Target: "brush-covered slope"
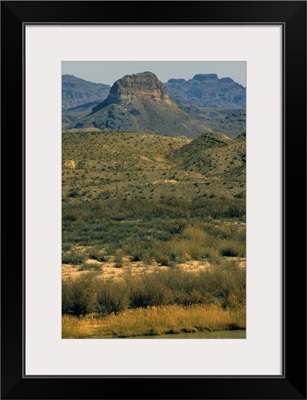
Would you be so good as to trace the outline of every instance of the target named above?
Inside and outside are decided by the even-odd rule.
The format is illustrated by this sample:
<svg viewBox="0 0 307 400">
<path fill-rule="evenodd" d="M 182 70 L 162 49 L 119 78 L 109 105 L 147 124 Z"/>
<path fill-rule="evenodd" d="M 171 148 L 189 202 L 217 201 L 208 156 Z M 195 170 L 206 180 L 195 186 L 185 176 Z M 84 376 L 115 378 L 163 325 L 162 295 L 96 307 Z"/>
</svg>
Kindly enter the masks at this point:
<svg viewBox="0 0 307 400">
<path fill-rule="evenodd" d="M 153 73 L 149 72 L 145 72 L 133 75 L 127 75 L 115 82 L 110 91 L 109 95 L 105 101 L 93 108 L 91 114 L 81 119 L 72 128 L 82 129 L 92 127 L 100 129 L 102 131 L 118 131 L 135 132 L 152 133 L 160 135 L 177 136 L 184 136 L 194 138 L 210 130 L 203 120 L 192 117 L 187 113 L 179 108 L 175 103 L 171 101 L 163 85 Z"/>
<path fill-rule="evenodd" d="M 99 104 L 100 104 L 100 101 L 95 101 L 97 102 L 92 102 L 83 104 L 66 110 L 62 110 L 62 129 L 66 129 L 66 128 L 75 124 L 76 124 L 79 119 L 82 118 L 91 113 L 92 109 Z"/>
<path fill-rule="evenodd" d="M 246 178 L 246 139 L 244 134 L 233 140 L 221 134 L 216 133 L 212 133 L 207 135 L 203 135 L 177 150 L 173 152 L 171 158 L 179 167 L 187 171 L 191 171 L 202 174 L 208 178 L 218 177 L 226 182 L 245 182 Z"/>
<path fill-rule="evenodd" d="M 62 150 L 63 154 L 63 198 L 71 201 L 86 200 L 120 200 L 124 201 L 137 200 L 159 201 L 165 199 L 197 200 L 201 201 L 207 198 L 231 198 L 241 195 L 245 190 L 245 139 L 233 140 L 220 134 L 204 135 L 196 139 L 181 138 L 131 132 L 69 132 L 63 132 Z"/>
</svg>

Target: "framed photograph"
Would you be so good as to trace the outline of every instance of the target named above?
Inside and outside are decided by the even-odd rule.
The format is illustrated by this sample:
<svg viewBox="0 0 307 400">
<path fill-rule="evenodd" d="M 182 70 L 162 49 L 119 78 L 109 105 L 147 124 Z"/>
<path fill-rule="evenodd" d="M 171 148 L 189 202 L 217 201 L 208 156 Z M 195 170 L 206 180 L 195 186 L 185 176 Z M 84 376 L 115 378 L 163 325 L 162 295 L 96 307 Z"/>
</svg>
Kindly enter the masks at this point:
<svg viewBox="0 0 307 400">
<path fill-rule="evenodd" d="M 2 1 L 1 5 L 2 47 L 2 212 L 2 305 L 1 336 L 2 362 L 1 393 L 2 399 L 134 399 L 148 398 L 190 399 L 306 399 L 306 1 L 248 2 L 223 1 L 175 2 L 27 2 Z"/>
</svg>

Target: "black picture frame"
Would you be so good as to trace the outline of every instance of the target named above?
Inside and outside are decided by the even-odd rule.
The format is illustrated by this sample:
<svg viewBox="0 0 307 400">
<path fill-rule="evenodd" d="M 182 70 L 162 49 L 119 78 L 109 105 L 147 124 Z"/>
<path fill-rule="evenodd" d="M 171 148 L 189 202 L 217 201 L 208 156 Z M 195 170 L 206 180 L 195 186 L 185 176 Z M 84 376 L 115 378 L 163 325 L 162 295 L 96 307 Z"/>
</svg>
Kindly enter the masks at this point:
<svg viewBox="0 0 307 400">
<path fill-rule="evenodd" d="M 1 188 L 2 244 L 1 261 L 1 395 L 3 399 L 213 399 L 306 399 L 306 1 L 229 1 L 165 2 L 45 1 L 1 1 L 1 82 L 2 90 L 1 121 Z M 25 226 L 24 212 L 25 208 L 24 119 L 24 88 L 23 75 L 24 53 L 23 33 L 24 27 L 27 23 L 56 24 L 212 24 L 282 24 L 284 34 L 284 85 L 283 196 L 283 282 L 284 286 L 283 307 L 284 314 L 283 337 L 283 376 L 198 376 L 186 377 L 178 376 L 150 377 L 140 376 L 98 377 L 68 377 L 24 376 L 24 310 Z"/>
</svg>

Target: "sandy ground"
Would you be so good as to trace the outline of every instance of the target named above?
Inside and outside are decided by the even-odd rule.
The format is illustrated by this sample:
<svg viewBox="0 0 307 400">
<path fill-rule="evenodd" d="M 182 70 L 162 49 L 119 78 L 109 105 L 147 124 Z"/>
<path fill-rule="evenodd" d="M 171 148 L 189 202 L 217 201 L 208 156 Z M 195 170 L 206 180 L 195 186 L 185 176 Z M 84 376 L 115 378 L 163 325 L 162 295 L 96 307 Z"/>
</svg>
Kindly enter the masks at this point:
<svg viewBox="0 0 307 400">
<path fill-rule="evenodd" d="M 73 279 L 77 278 L 82 274 L 91 273 L 95 272 L 98 278 L 104 279 L 109 278 L 118 279 L 127 277 L 131 275 L 136 275 L 145 272 L 151 272 L 156 269 L 161 270 L 167 270 L 171 267 L 161 265 L 157 263 L 153 263 L 149 265 L 145 264 L 142 262 L 131 262 L 128 257 L 123 257 L 123 266 L 117 269 L 114 262 L 111 257 L 109 262 L 100 262 L 89 258 L 85 263 L 90 268 L 87 270 L 80 270 L 80 266 L 76 265 L 66 264 L 62 264 L 62 279 Z M 217 268 L 207 260 L 202 260 L 200 261 L 188 261 L 184 263 L 177 264 L 176 269 L 192 272 Z M 246 268 L 246 258 L 232 257 L 224 257 L 224 260 L 234 261 L 238 261 L 240 268 Z"/>
</svg>

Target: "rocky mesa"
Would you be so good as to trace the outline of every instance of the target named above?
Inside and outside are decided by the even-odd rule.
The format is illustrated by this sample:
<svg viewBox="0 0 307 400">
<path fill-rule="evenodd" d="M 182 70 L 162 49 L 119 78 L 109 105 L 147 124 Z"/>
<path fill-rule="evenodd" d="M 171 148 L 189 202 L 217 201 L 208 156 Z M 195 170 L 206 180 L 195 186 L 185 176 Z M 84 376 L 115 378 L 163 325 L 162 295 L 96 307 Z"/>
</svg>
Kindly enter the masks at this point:
<svg viewBox="0 0 307 400">
<path fill-rule="evenodd" d="M 94 128 L 104 131 L 118 131 L 135 132 L 152 133 L 160 135 L 177 136 L 183 136 L 194 138 L 212 130 L 204 122 L 195 118 L 179 108 L 169 97 L 162 82 L 151 72 L 145 72 L 131 75 L 127 75 L 116 81 L 113 85 L 107 98 L 93 109 L 91 113 L 78 121 L 78 123 L 70 127 L 75 129 Z"/>
</svg>

